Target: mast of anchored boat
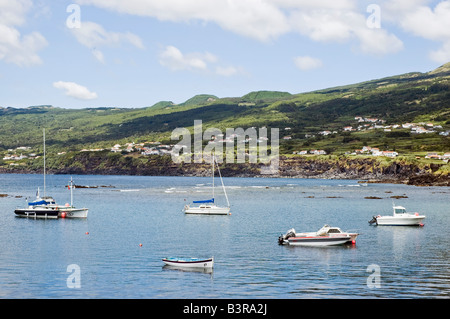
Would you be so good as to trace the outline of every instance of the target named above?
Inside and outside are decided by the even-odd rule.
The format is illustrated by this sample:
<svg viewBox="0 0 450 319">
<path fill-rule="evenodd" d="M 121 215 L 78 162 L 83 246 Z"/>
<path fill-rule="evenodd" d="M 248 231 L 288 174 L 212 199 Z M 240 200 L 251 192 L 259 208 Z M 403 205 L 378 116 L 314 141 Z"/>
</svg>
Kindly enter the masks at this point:
<svg viewBox="0 0 450 319">
<path fill-rule="evenodd" d="M 44 178 L 44 199 L 46 195 L 46 153 L 45 136 L 45 128 L 43 128 L 43 143 L 44 161 L 44 174 L 43 172 Z"/>
<path fill-rule="evenodd" d="M 70 207 L 73 207 L 73 190 L 74 186 L 73 182 L 73 178 L 71 176 L 71 179 L 69 183 L 69 188 L 71 192 L 71 200 Z"/>
<path fill-rule="evenodd" d="M 227 203 L 227 207 L 230 207 L 230 205 L 226 191 L 223 181 L 220 170 L 219 164 L 216 161 L 217 166 L 220 179 L 221 183 L 225 196 Z"/>
</svg>

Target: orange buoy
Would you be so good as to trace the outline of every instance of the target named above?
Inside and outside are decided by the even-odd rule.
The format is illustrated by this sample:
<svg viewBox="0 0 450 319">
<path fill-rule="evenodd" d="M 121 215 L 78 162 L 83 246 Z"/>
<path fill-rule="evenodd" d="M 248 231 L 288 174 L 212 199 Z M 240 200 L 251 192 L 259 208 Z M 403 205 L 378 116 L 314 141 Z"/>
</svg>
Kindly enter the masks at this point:
<svg viewBox="0 0 450 319">
<path fill-rule="evenodd" d="M 141 248 L 143 246 L 141 242 L 139 245 Z"/>
<path fill-rule="evenodd" d="M 84 233 L 87 235 L 90 233 L 88 232 Z"/>
<path fill-rule="evenodd" d="M 66 212 L 61 212 L 61 218 L 65 218 L 66 216 Z"/>
</svg>

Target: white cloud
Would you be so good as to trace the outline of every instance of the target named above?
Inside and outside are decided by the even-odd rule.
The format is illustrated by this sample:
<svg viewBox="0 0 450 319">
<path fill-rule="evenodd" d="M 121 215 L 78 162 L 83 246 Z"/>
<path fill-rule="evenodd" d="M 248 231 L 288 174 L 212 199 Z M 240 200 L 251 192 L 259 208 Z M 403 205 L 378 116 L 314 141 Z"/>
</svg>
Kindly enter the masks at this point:
<svg viewBox="0 0 450 319">
<path fill-rule="evenodd" d="M 143 49 L 144 46 L 140 37 L 130 32 L 111 32 L 107 31 L 99 24 L 88 21 L 82 21 L 80 28 L 74 28 L 70 29 L 78 42 L 92 50 L 92 53 L 97 60 L 104 63 L 104 54 L 98 49 L 104 47 L 115 47 L 119 46 L 123 43 L 128 43 L 139 49 Z"/>
<path fill-rule="evenodd" d="M 323 42 L 358 43 L 355 47 L 361 52 L 376 55 L 382 55 L 397 52 L 403 48 L 402 42 L 393 34 L 385 30 L 368 30 L 366 23 L 366 13 L 355 0 L 318 0 L 314 1 L 304 0 L 217 0 L 213 1 L 207 0 L 130 0 L 126 1 L 116 0 L 77 0 L 79 4 L 92 5 L 122 13 L 143 16 L 153 17 L 163 21 L 186 22 L 198 20 L 207 23 L 214 23 L 226 30 L 264 42 L 271 41 L 284 34 L 295 32 L 303 35 L 315 41 Z M 379 45 L 374 44 L 370 39 L 375 39 Z"/>
<path fill-rule="evenodd" d="M 233 66 L 224 67 L 220 66 L 217 66 L 216 69 L 216 74 L 218 75 L 227 77 L 235 75 L 239 73 L 241 73 L 239 69 Z"/>
<path fill-rule="evenodd" d="M 443 63 L 450 61 L 450 1 L 441 1 L 433 8 L 426 5 L 427 1 L 421 0 L 416 0 L 411 3 L 406 3 L 405 0 L 397 0 L 386 3 L 386 17 L 392 21 L 399 24 L 404 30 L 422 38 L 442 43 L 442 47 L 434 51 L 430 51 L 429 57 L 436 62 Z"/>
<path fill-rule="evenodd" d="M 365 54 L 380 56 L 400 51 L 403 47 L 402 41 L 393 34 L 382 28 L 369 28 L 367 25 L 367 17 L 360 13 L 348 10 L 313 9 L 315 10 L 304 10 L 293 13 L 291 17 L 292 25 L 295 30 L 317 42 L 334 42 L 343 43 L 356 41 L 356 46 L 357 50 Z"/>
<path fill-rule="evenodd" d="M 91 92 L 85 87 L 76 83 L 72 82 L 57 81 L 53 83 L 53 86 L 58 89 L 62 89 L 66 91 L 65 94 L 68 96 L 73 97 L 77 99 L 86 100 L 96 99 L 98 97 L 96 92 Z"/>
<path fill-rule="evenodd" d="M 172 70 L 206 70 L 208 66 L 208 63 L 216 62 L 217 58 L 212 54 L 208 52 L 204 53 L 194 53 L 184 54 L 177 48 L 173 46 L 169 45 L 161 52 L 159 56 L 159 60 L 160 64 Z"/>
<path fill-rule="evenodd" d="M 188 71 L 210 73 L 208 74 L 214 73 L 217 75 L 227 77 L 243 73 L 240 68 L 233 66 L 223 66 L 219 64 L 219 58 L 210 52 L 201 53 L 197 52 L 188 53 L 184 53 L 175 46 L 169 45 L 162 50 L 159 55 L 159 61 L 161 65 L 168 68 L 173 71 Z"/>
<path fill-rule="evenodd" d="M 429 56 L 431 59 L 432 60 L 442 64 L 446 63 L 450 61 L 450 41 L 446 41 L 448 42 L 444 42 L 441 48 L 437 50 L 434 50 L 429 53 Z"/>
<path fill-rule="evenodd" d="M 217 0 L 213 1 L 209 0 L 167 0 L 163 1 L 157 0 L 130 0 L 126 1 L 118 0 L 77 0 L 78 3 L 84 5 L 94 5 L 103 8 L 133 15 L 153 17 L 163 21 L 186 22 L 196 20 L 215 23 L 224 29 L 249 37 L 257 39 L 261 41 L 268 41 L 288 31 L 289 27 L 284 14 L 280 9 L 270 1 L 260 0 Z"/>
<path fill-rule="evenodd" d="M 225 30 L 261 41 L 273 40 L 284 34 L 295 32 L 318 42 L 334 42 L 351 45 L 358 51 L 365 54 L 380 56 L 395 53 L 403 49 L 403 41 L 385 27 L 397 24 L 410 34 L 441 43 L 441 48 L 430 52 L 431 59 L 445 63 L 450 57 L 450 0 L 441 0 L 431 8 L 429 0 L 385 0 L 380 2 L 382 28 L 369 28 L 366 24 L 369 14 L 356 0 L 318 0 L 314 1 L 304 0 L 188 0 L 131 0 L 127 1 L 115 0 L 77 0 L 79 4 L 92 5 L 122 13 L 151 17 L 164 21 L 182 22 L 199 21 L 206 23 L 215 23 Z"/>
<path fill-rule="evenodd" d="M 17 1 L 0 1 L 0 60 L 3 60 L 9 63 L 13 63 L 20 66 L 29 66 L 43 63 L 37 52 L 43 49 L 48 44 L 45 38 L 40 33 L 35 31 L 22 36 L 17 27 L 21 26 L 25 22 L 27 13 L 33 4 L 28 0 L 19 0 Z"/>
<path fill-rule="evenodd" d="M 306 70 L 314 69 L 322 67 L 323 65 L 322 61 L 320 59 L 308 56 L 299 56 L 294 58 L 294 62 L 297 67 L 301 70 L 305 71 Z"/>
</svg>

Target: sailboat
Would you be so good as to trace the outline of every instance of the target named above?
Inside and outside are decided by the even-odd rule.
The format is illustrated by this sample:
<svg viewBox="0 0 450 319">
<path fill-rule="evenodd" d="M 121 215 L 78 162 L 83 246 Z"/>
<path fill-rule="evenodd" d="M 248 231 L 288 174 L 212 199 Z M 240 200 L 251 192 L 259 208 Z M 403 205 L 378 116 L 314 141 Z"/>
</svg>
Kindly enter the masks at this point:
<svg viewBox="0 0 450 319">
<path fill-rule="evenodd" d="M 230 211 L 230 206 L 228 198 L 223 182 L 219 167 L 216 161 L 214 156 L 212 156 L 212 189 L 213 195 L 211 199 L 205 200 L 193 201 L 194 204 L 200 204 L 197 206 L 192 207 L 189 205 L 185 205 L 184 210 L 185 214 L 192 214 L 215 215 L 228 215 Z M 215 188 L 214 179 L 215 171 L 215 167 L 216 163 L 222 187 L 226 198 L 227 206 L 223 207 L 215 205 L 215 196 L 214 192 Z"/>
<path fill-rule="evenodd" d="M 88 209 L 84 208 L 75 208 L 72 203 L 73 201 L 73 196 L 71 191 L 71 205 L 67 204 L 63 206 L 58 205 L 52 197 L 46 196 L 46 159 L 45 136 L 45 129 L 43 129 L 43 140 L 44 162 L 44 196 L 41 198 L 39 187 L 36 195 L 36 199 L 32 202 L 28 202 L 28 207 L 15 209 L 14 213 L 19 217 L 36 218 L 53 219 L 69 217 L 70 218 L 87 218 Z M 71 185 L 70 189 L 73 190 L 73 182 L 71 178 Z"/>
</svg>

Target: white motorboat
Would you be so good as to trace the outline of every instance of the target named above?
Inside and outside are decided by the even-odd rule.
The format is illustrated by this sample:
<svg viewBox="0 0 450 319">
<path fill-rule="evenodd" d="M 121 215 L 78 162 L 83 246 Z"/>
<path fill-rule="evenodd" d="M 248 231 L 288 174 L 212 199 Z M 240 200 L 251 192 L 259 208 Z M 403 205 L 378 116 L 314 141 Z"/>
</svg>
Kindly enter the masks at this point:
<svg viewBox="0 0 450 319">
<path fill-rule="evenodd" d="M 382 225 L 391 226 L 423 226 L 422 220 L 427 216 L 416 213 L 418 212 L 412 213 L 407 213 L 405 208 L 401 206 L 393 206 L 393 216 L 373 216 L 372 220 L 369 221 L 370 224 Z"/>
<path fill-rule="evenodd" d="M 309 232 L 297 233 L 293 228 L 287 231 L 286 235 L 281 235 L 278 239 L 279 245 L 287 245 L 310 246 L 326 246 L 346 244 L 348 243 L 355 244 L 356 238 L 359 234 L 357 233 L 353 233 L 343 232 L 340 228 L 336 227 L 332 227 L 328 225 L 324 225 L 321 229 L 316 232 Z"/>
<path fill-rule="evenodd" d="M 219 167 L 217 163 L 214 156 L 212 158 L 212 199 L 196 201 L 193 201 L 194 204 L 198 204 L 200 205 L 191 207 L 190 205 L 185 205 L 184 210 L 184 214 L 192 214 L 215 215 L 229 215 L 230 210 L 230 206 L 228 198 L 223 182 Z M 217 167 L 224 194 L 227 202 L 227 206 L 223 207 L 215 205 L 215 201 L 214 194 L 215 187 L 214 183 L 215 167 L 216 163 Z"/>
<path fill-rule="evenodd" d="M 59 216 L 57 217 L 66 218 L 87 218 L 88 213 L 88 209 L 86 208 L 76 208 L 73 204 L 73 189 L 76 187 L 74 186 L 72 178 L 71 179 L 68 186 L 71 192 L 71 204 L 66 203 L 64 207 L 59 207 Z"/>
<path fill-rule="evenodd" d="M 184 268 L 213 268 L 214 263 L 214 259 L 213 257 L 205 259 L 195 258 L 186 258 L 170 257 L 166 257 L 168 258 L 163 258 L 162 261 L 167 265 L 175 267 Z"/>
</svg>

